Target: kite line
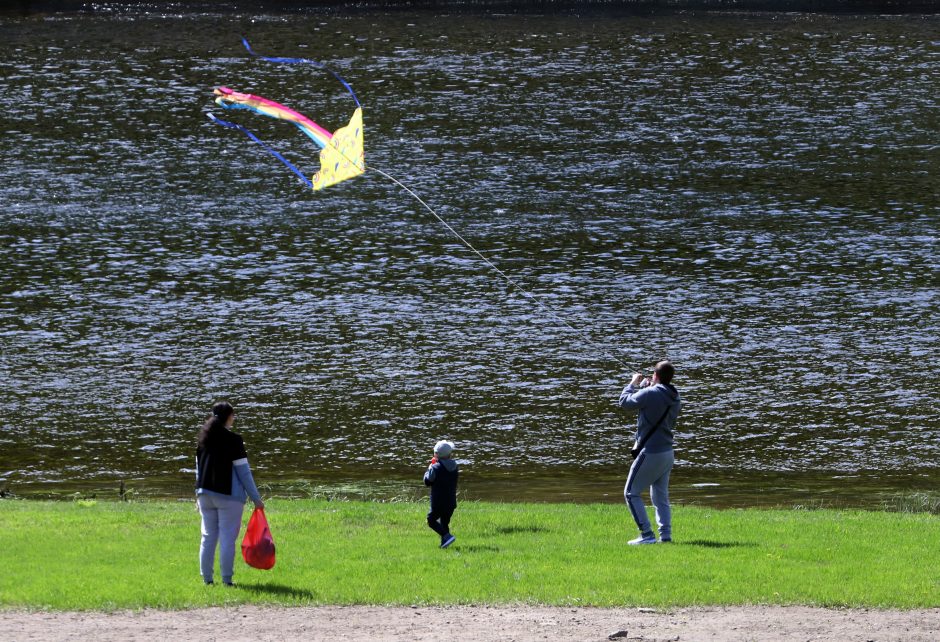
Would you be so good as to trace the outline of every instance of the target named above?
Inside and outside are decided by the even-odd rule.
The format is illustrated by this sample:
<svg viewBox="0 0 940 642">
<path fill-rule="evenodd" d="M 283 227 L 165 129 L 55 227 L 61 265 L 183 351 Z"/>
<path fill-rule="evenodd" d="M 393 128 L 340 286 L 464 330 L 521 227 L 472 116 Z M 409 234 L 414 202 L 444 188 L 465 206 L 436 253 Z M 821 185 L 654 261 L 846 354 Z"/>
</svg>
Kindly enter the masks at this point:
<svg viewBox="0 0 940 642">
<path fill-rule="evenodd" d="M 350 85 L 337 73 L 320 62 L 302 58 L 267 57 L 255 53 L 246 39 L 242 37 L 242 43 L 251 55 L 270 62 L 292 64 L 311 64 L 329 72 L 346 88 L 356 104 L 356 109 L 348 124 L 332 133 L 298 112 L 261 96 L 237 92 L 223 86 L 214 90 L 217 104 L 225 109 L 246 109 L 268 117 L 293 123 L 320 148 L 320 169 L 311 180 L 287 159 L 245 127 L 220 119 L 210 112 L 206 116 L 216 124 L 240 131 L 283 163 L 309 187 L 318 190 L 364 173 L 367 168 L 365 164 L 361 105 Z M 628 371 L 632 368 L 606 347 L 597 342 L 585 332 L 575 327 L 496 265 L 476 248 L 444 219 L 415 192 L 392 175 L 370 164 L 369 168 L 397 185 L 414 198 L 438 221 L 488 266 L 545 313 L 592 345 L 601 350 Z"/>
<path fill-rule="evenodd" d="M 575 327 L 522 286 L 485 256 L 460 234 L 416 193 L 393 176 L 374 166 L 370 165 L 370 169 L 380 174 L 396 184 L 417 200 L 423 206 L 458 239 L 481 259 L 485 264 L 497 273 L 524 296 L 557 321 L 596 347 L 601 348 L 612 358 L 629 371 L 630 367 L 616 355 L 609 351 L 606 347 L 599 344 L 584 332 Z"/>
</svg>

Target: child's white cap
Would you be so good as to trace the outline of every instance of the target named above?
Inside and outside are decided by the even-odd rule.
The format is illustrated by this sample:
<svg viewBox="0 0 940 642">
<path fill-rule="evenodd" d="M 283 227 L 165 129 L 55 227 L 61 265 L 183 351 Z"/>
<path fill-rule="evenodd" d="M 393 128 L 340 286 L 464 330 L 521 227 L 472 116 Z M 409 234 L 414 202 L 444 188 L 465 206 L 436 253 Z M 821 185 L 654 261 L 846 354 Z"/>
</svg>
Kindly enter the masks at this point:
<svg viewBox="0 0 940 642">
<path fill-rule="evenodd" d="M 434 454 L 441 457 L 446 457 L 450 456 L 454 449 L 454 444 L 448 441 L 443 440 L 436 443 L 434 447 Z"/>
</svg>

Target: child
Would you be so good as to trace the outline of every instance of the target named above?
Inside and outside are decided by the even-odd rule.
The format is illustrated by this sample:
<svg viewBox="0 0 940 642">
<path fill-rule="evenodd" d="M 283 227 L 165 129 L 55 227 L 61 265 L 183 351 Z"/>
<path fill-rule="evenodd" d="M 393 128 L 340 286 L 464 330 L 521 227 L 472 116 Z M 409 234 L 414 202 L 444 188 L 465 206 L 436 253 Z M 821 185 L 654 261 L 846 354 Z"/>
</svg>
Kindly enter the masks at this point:
<svg viewBox="0 0 940 642">
<path fill-rule="evenodd" d="M 458 465 L 451 457 L 455 446 L 447 441 L 438 441 L 434 448 L 434 456 L 424 476 L 424 484 L 431 487 L 430 496 L 430 503 L 431 509 L 427 516 L 428 526 L 441 536 L 440 548 L 446 548 L 455 542 L 455 537 L 449 532 L 449 523 L 457 505 L 457 499 Z"/>
</svg>

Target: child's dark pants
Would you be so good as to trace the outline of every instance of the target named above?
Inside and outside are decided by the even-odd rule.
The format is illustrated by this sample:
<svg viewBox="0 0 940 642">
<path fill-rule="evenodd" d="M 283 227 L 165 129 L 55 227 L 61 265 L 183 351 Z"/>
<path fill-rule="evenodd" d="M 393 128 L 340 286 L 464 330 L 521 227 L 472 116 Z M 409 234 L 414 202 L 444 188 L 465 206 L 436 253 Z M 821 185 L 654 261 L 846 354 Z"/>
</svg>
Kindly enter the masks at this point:
<svg viewBox="0 0 940 642">
<path fill-rule="evenodd" d="M 428 526 L 441 536 L 442 542 L 449 533 L 449 524 L 455 509 L 451 508 L 443 511 L 433 509 L 428 513 L 427 518 Z"/>
</svg>

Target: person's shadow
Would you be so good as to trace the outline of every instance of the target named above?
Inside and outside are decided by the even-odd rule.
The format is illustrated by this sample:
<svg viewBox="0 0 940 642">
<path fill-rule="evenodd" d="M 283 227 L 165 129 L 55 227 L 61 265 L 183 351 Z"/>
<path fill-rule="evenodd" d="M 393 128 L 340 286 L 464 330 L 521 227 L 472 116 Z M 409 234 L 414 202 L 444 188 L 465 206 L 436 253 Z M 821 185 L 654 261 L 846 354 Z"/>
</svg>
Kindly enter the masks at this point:
<svg viewBox="0 0 940 642">
<path fill-rule="evenodd" d="M 546 532 L 550 529 L 536 525 L 526 525 L 524 526 L 513 525 L 509 526 L 500 526 L 495 529 L 499 534 L 511 534 L 522 533 L 526 534 Z"/>
<path fill-rule="evenodd" d="M 311 591 L 306 589 L 302 589 L 275 583 L 266 583 L 264 584 L 239 584 L 237 588 L 257 593 L 261 593 L 300 600 L 314 601 L 317 595 Z"/>
<path fill-rule="evenodd" d="M 757 545 L 753 543 L 733 542 L 725 542 L 699 539 L 682 542 L 685 545 L 719 549 L 723 548 L 744 547 L 753 547 Z"/>
</svg>

